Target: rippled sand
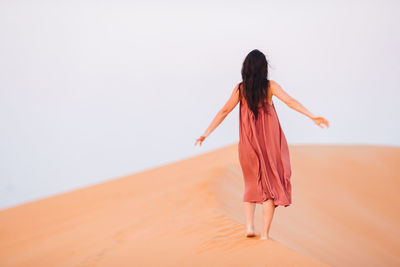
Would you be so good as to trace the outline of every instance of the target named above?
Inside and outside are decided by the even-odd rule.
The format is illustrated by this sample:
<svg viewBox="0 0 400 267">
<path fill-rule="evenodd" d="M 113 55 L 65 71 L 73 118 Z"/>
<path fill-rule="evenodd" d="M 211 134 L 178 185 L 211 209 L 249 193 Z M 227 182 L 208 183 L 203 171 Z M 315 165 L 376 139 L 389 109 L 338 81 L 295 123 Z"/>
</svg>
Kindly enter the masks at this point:
<svg viewBox="0 0 400 267">
<path fill-rule="evenodd" d="M 243 181 L 237 153 L 237 143 L 202 155 L 96 185 L 0 211 L 0 266 L 329 266 L 400 266 L 400 196 L 400 147 L 372 146 L 300 145 L 290 146 L 292 168 L 293 204 L 288 207 L 277 207 L 270 233 L 273 240 L 265 241 L 259 239 L 261 223 L 261 206 L 257 205 L 256 216 L 256 238 L 245 238 L 244 216 L 242 203 Z"/>
</svg>

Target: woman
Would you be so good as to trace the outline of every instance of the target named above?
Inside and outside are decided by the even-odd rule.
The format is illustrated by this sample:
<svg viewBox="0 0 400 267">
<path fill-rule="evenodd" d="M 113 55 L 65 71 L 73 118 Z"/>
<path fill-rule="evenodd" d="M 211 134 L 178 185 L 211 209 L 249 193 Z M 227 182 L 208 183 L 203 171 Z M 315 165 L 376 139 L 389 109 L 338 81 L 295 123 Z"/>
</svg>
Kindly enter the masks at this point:
<svg viewBox="0 0 400 267">
<path fill-rule="evenodd" d="M 305 115 L 314 121 L 316 125 L 329 127 L 329 122 L 323 117 L 314 115 L 295 99 L 286 93 L 277 82 L 268 79 L 268 61 L 263 53 L 256 49 L 248 54 L 243 63 L 241 73 L 243 81 L 236 85 L 229 99 L 224 106 L 218 113 L 203 135 L 196 140 L 195 144 L 201 144 L 235 107 L 240 101 L 239 112 L 239 135 L 238 152 L 244 180 L 244 189 L 243 199 L 247 226 L 246 237 L 255 237 L 254 226 L 254 213 L 256 204 L 262 204 L 263 216 L 263 227 L 260 239 L 269 240 L 269 231 L 275 208 L 279 206 L 288 207 L 291 203 L 291 169 L 288 145 L 282 129 L 271 96 L 275 96 L 291 108 Z"/>
</svg>

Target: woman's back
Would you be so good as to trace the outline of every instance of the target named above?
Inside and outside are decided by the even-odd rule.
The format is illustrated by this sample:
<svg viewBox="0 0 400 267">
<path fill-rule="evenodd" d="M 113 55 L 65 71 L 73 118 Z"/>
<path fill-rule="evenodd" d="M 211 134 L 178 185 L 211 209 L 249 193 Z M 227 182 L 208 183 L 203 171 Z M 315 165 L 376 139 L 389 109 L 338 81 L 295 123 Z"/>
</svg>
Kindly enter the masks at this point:
<svg viewBox="0 0 400 267">
<path fill-rule="evenodd" d="M 248 202 L 262 203 L 268 199 L 274 199 L 275 206 L 289 206 L 291 203 L 291 186 L 290 182 L 291 170 L 288 146 L 278 118 L 272 98 L 271 90 L 268 90 L 268 97 L 263 101 L 264 105 L 258 105 L 258 115 L 256 119 L 244 96 L 240 98 L 239 115 L 239 142 L 238 146 L 239 158 L 243 174 L 245 185 L 245 191 L 243 197 L 243 201 Z"/>
<path fill-rule="evenodd" d="M 273 93 L 272 95 L 271 85 L 268 89 L 268 94 L 266 100 L 265 98 L 263 102 L 261 99 L 259 104 L 258 102 L 258 107 L 260 108 L 264 106 L 266 104 L 272 105 L 273 104 L 272 99 Z M 238 87 L 240 92 L 239 95 L 239 102 L 246 101 L 245 91 L 243 90 L 243 86 L 242 81 L 240 84 L 239 82 L 239 87 Z M 265 104 L 260 104 L 263 103 Z M 270 82 L 269 84 L 270 85 Z"/>
</svg>

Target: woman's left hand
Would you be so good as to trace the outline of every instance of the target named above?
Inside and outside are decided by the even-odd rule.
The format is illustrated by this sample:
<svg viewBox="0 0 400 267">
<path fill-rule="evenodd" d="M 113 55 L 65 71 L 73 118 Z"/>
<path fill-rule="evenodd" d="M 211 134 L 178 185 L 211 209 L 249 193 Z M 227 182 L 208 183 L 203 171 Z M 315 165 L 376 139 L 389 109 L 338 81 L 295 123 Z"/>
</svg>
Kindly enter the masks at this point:
<svg viewBox="0 0 400 267">
<path fill-rule="evenodd" d="M 199 143 L 201 147 L 202 142 L 205 140 L 206 136 L 202 135 L 202 136 L 199 137 L 201 138 L 196 139 L 196 141 L 194 145 L 196 146 L 197 143 Z"/>
<path fill-rule="evenodd" d="M 323 117 L 319 116 L 316 116 L 312 117 L 312 119 L 319 127 L 324 128 L 322 125 L 323 124 L 325 124 L 325 127 L 328 128 L 329 126 L 329 121 Z"/>
</svg>

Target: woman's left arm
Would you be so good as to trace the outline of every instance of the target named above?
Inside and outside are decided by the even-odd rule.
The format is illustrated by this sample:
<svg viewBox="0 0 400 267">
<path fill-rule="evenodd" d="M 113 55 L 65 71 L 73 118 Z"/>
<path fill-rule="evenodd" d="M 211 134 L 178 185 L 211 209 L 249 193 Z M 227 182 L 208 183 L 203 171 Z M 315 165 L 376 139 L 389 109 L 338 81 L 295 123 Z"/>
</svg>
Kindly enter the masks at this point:
<svg viewBox="0 0 400 267">
<path fill-rule="evenodd" d="M 228 100 L 225 104 L 216 115 L 211 123 L 202 136 L 196 140 L 195 145 L 199 142 L 202 143 L 206 137 L 207 137 L 215 130 L 231 111 L 235 108 L 239 101 L 239 94 L 238 85 L 236 85 L 232 92 L 230 97 Z"/>
</svg>

